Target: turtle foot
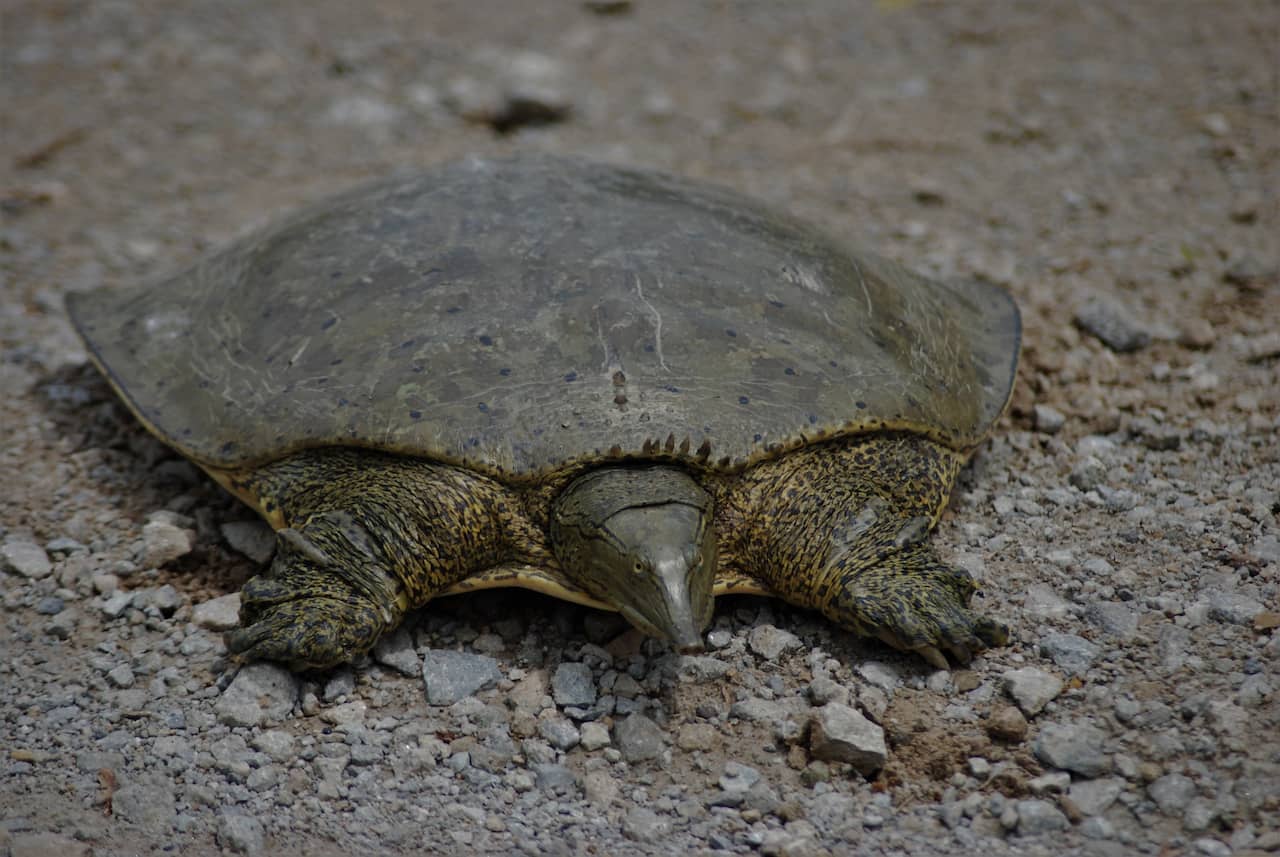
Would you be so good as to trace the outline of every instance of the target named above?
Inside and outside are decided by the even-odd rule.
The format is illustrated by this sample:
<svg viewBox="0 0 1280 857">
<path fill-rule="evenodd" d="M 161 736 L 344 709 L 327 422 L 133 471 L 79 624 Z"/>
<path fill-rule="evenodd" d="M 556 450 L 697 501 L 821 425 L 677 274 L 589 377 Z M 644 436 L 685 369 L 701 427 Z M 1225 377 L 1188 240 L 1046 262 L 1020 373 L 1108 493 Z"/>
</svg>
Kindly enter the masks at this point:
<svg viewBox="0 0 1280 857">
<path fill-rule="evenodd" d="M 279 581 L 257 576 L 243 587 L 240 616 L 242 627 L 228 632 L 225 638 L 229 651 L 248 660 L 264 659 L 284 662 L 294 669 L 325 668 L 348 662 L 369 650 L 380 636 L 389 629 L 389 624 L 378 608 L 366 599 L 354 594 L 343 597 L 335 593 L 315 594 L 300 593 Z"/>
<path fill-rule="evenodd" d="M 865 636 L 873 636 L 898 649 L 917 653 L 939 669 L 949 669 L 947 654 L 960 664 L 967 664 L 975 653 L 1008 642 L 1008 630 L 1002 623 L 974 614 L 968 605 L 976 588 L 968 572 L 943 564 L 927 545 L 916 545 L 890 555 L 877 565 L 848 575 L 824 612 L 840 624 Z"/>
</svg>

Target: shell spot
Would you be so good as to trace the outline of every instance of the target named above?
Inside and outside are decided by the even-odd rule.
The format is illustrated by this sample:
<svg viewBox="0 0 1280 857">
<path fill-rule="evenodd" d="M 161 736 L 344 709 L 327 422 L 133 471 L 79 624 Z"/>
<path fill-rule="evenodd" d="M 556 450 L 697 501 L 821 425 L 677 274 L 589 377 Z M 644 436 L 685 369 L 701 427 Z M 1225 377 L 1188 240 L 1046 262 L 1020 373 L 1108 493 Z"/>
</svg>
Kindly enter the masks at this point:
<svg viewBox="0 0 1280 857">
<path fill-rule="evenodd" d="M 736 338 L 737 334 L 736 330 L 728 327 L 725 331 L 726 335 L 732 338 Z"/>
<path fill-rule="evenodd" d="M 446 309 L 446 314 L 456 314 L 462 311 L 461 307 L 453 306 Z"/>
<path fill-rule="evenodd" d="M 743 395 L 738 397 L 739 404 L 743 405 L 747 405 L 751 402 L 748 396 Z"/>
<path fill-rule="evenodd" d="M 756 443 L 760 443 L 763 439 L 763 435 L 759 433 L 755 433 L 752 440 Z"/>
<path fill-rule="evenodd" d="M 478 335 L 478 340 L 481 345 L 488 347 L 493 345 L 493 341 L 491 337 L 485 334 Z"/>
<path fill-rule="evenodd" d="M 655 345 L 652 343 L 646 343 L 644 346 L 644 351 L 647 353 L 653 353 L 655 350 Z"/>
<path fill-rule="evenodd" d="M 616 386 L 622 386 L 626 384 L 626 379 L 625 374 L 620 370 L 616 370 L 612 376 L 612 383 Z"/>
<path fill-rule="evenodd" d="M 814 414 L 808 414 L 808 420 L 810 424 L 816 424 L 818 421 L 818 417 Z"/>
<path fill-rule="evenodd" d="M 421 419 L 422 415 L 421 411 L 417 410 L 410 410 L 409 413 L 410 419 L 417 420 Z"/>
<path fill-rule="evenodd" d="M 234 451 L 237 445 L 234 441 L 228 441 L 220 446 L 219 453 L 224 456 L 229 455 Z"/>
<path fill-rule="evenodd" d="M 615 405 L 620 407 L 625 405 L 629 402 L 627 397 L 624 393 L 619 392 L 615 396 L 613 400 Z"/>
<path fill-rule="evenodd" d="M 778 308 L 784 308 L 785 304 L 781 301 L 774 299 L 770 299 L 768 302 L 771 307 Z"/>
<path fill-rule="evenodd" d="M 696 455 L 700 458 L 704 460 L 708 458 L 711 452 L 711 445 L 709 440 L 704 440 L 697 450 Z"/>
<path fill-rule="evenodd" d="M 343 362 L 343 358 L 336 358 L 329 362 L 329 366 L 334 366 L 339 365 Z"/>
<path fill-rule="evenodd" d="M 401 343 L 398 347 L 400 349 L 407 349 L 413 347 L 416 343 L 416 339 L 411 338 Z"/>
<path fill-rule="evenodd" d="M 793 368 L 789 367 L 784 369 L 784 374 L 790 376 L 795 376 L 796 374 Z"/>
<path fill-rule="evenodd" d="M 865 410 L 867 407 L 866 403 L 860 400 L 855 402 L 855 407 L 860 410 Z"/>
<path fill-rule="evenodd" d="M 489 408 L 487 403 L 482 402 L 477 404 L 477 408 L 480 412 L 485 413 L 489 413 Z"/>
<path fill-rule="evenodd" d="M 666 385 L 662 388 L 666 391 L 672 393 L 679 393 L 680 389 L 673 385 Z"/>
<path fill-rule="evenodd" d="M 319 328 L 323 331 L 329 329 L 335 325 L 337 321 L 337 317 L 331 317 L 322 322 Z"/>
<path fill-rule="evenodd" d="M 563 376 L 564 381 L 568 382 L 572 382 L 578 379 L 577 373 L 574 371 L 570 371 Z"/>
<path fill-rule="evenodd" d="M 504 367 L 499 369 L 499 375 L 503 377 L 509 377 L 512 373 L 512 369 L 508 367 Z"/>
</svg>

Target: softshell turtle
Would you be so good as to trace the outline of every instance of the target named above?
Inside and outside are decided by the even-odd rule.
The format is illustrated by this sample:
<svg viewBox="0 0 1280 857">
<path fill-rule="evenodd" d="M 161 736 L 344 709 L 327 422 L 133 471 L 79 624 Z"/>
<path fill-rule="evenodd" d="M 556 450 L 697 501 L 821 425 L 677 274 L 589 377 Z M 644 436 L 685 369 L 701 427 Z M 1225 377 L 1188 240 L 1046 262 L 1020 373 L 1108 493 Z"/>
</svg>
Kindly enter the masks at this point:
<svg viewBox="0 0 1280 857">
<path fill-rule="evenodd" d="M 842 627 L 920 653 L 938 666 L 1004 640 L 1004 627 L 967 609 L 975 587 L 967 574 L 942 562 L 927 542 L 961 466 L 1007 406 L 1019 351 L 1020 319 L 1011 297 L 993 285 L 934 283 L 873 255 L 851 252 L 812 227 L 728 191 L 657 173 L 543 155 L 494 160 L 468 159 L 357 189 L 245 238 L 171 279 L 147 286 L 71 295 L 68 310 L 99 368 L 145 426 L 258 511 L 278 531 L 276 558 L 242 589 L 241 627 L 227 635 L 233 652 L 316 668 L 349 661 L 433 596 L 510 584 L 621 612 L 636 626 L 685 650 L 698 650 L 717 593 L 765 593 L 820 611 Z"/>
</svg>

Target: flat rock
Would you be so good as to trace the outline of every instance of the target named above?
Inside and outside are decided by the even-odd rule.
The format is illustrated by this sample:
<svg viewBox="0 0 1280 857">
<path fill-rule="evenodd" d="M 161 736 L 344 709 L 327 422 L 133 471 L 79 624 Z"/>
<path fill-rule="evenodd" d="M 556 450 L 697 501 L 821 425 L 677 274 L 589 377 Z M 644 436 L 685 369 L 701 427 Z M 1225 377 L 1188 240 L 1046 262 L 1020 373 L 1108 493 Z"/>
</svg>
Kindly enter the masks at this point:
<svg viewBox="0 0 1280 857">
<path fill-rule="evenodd" d="M 1102 748 L 1107 736 L 1100 729 L 1086 724 L 1046 724 L 1036 739 L 1033 748 L 1035 756 L 1046 765 L 1079 774 L 1085 777 L 1097 777 L 1111 770 L 1110 758 Z"/>
<path fill-rule="evenodd" d="M 197 536 L 193 530 L 177 525 L 167 517 L 156 514 L 141 528 L 144 546 L 141 560 L 144 566 L 151 568 L 158 568 L 191 552 Z"/>
<path fill-rule="evenodd" d="M 86 842 L 81 842 L 66 836 L 50 832 L 15 834 L 8 844 L 10 857 L 90 857 L 92 845 Z"/>
<path fill-rule="evenodd" d="M 847 762 L 864 775 L 869 775 L 882 768 L 888 755 L 883 729 L 849 706 L 833 702 L 823 706 L 815 712 L 811 723 L 810 740 L 810 750 L 815 758 L 826 761 Z"/>
<path fill-rule="evenodd" d="M 44 549 L 31 541 L 6 540 L 0 548 L 0 563 L 5 569 L 30 579 L 39 579 L 49 576 L 52 572 L 52 565 Z"/>
<path fill-rule="evenodd" d="M 1066 830 L 1071 826 L 1065 814 L 1050 801 L 1037 799 L 1018 801 L 1016 805 L 1017 817 L 1017 831 L 1019 835 L 1030 836 Z"/>
<path fill-rule="evenodd" d="M 628 812 L 623 821 L 623 833 L 625 837 L 634 841 L 649 844 L 655 844 L 665 839 L 671 832 L 671 822 L 650 809 L 642 807 L 635 807 Z"/>
<path fill-rule="evenodd" d="M 1097 338 L 1111 350 L 1122 353 L 1136 351 L 1148 345 L 1151 339 L 1150 334 L 1123 305 L 1111 298 L 1096 297 L 1089 300 L 1076 311 L 1074 320 L 1078 327 Z"/>
<path fill-rule="evenodd" d="M 753 627 L 748 636 L 748 644 L 752 651 L 769 661 L 775 660 L 784 652 L 800 648 L 804 645 L 798 636 L 788 631 L 780 629 L 770 624 Z"/>
<path fill-rule="evenodd" d="M 553 694 L 556 704 L 564 706 L 588 706 L 595 702 L 597 697 L 597 690 L 591 670 L 587 664 L 579 662 L 565 662 L 558 665 L 552 677 L 551 684 Z"/>
<path fill-rule="evenodd" d="M 1064 682 L 1055 675 L 1033 667 L 1007 671 L 1003 677 L 1005 691 L 1026 715 L 1032 717 L 1042 711 L 1046 704 L 1055 698 L 1064 688 Z"/>
<path fill-rule="evenodd" d="M 425 656 L 422 671 L 428 703 L 435 705 L 450 705 L 498 682 L 502 678 L 496 660 L 492 657 L 448 650 L 428 650 Z"/>
<path fill-rule="evenodd" d="M 269 662 L 256 662 L 244 666 L 214 705 L 214 711 L 220 723 L 230 726 L 256 726 L 286 718 L 291 713 L 299 695 L 300 685 L 294 674 L 282 666 Z"/>
<path fill-rule="evenodd" d="M 1068 797 L 1085 816 L 1097 816 L 1106 812 L 1124 790 L 1126 782 L 1116 777 L 1105 777 L 1092 780 L 1080 780 L 1069 786 Z"/>
<path fill-rule="evenodd" d="M 256 819 L 246 814 L 228 811 L 223 813 L 219 819 L 217 837 L 219 844 L 234 853 L 252 856 L 263 853 L 265 842 L 265 834 L 262 824 Z"/>
<path fill-rule="evenodd" d="M 400 627 L 390 634 L 379 639 L 373 649 L 374 660 L 389 667 L 406 676 L 417 676 L 422 668 L 422 663 L 414 647 L 410 633 L 406 628 Z"/>
<path fill-rule="evenodd" d="M 113 814 L 124 820 L 153 831 L 168 831 L 176 817 L 174 789 L 170 783 L 130 783 L 122 786 L 113 793 L 111 805 Z"/>
<path fill-rule="evenodd" d="M 653 720 L 639 713 L 634 713 L 614 725 L 614 743 L 626 761 L 631 762 L 650 760 L 660 756 L 664 748 L 664 732 Z"/>
<path fill-rule="evenodd" d="M 1048 634 L 1040 641 L 1039 646 L 1042 656 L 1049 658 L 1056 666 L 1073 675 L 1081 675 L 1087 673 L 1092 666 L 1100 651 L 1098 647 L 1082 637 L 1072 634 Z"/>
<path fill-rule="evenodd" d="M 1150 783 L 1147 789 L 1148 794 L 1164 814 L 1174 816 L 1180 815 L 1198 792 L 1195 782 L 1183 774 L 1172 773 L 1162 776 Z"/>
<path fill-rule="evenodd" d="M 220 530 L 225 541 L 234 550 L 260 564 L 264 564 L 270 560 L 274 554 L 276 537 L 275 532 L 262 520 L 247 520 L 223 523 Z"/>
</svg>

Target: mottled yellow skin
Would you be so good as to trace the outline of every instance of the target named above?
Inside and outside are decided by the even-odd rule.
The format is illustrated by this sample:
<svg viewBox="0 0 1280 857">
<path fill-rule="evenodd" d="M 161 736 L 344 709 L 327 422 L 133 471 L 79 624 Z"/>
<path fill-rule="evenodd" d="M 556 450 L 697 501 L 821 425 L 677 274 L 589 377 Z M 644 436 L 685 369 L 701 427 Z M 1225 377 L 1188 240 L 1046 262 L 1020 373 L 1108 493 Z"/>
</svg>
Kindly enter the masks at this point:
<svg viewBox="0 0 1280 857">
<path fill-rule="evenodd" d="M 242 594 L 242 628 L 229 634 L 230 648 L 245 655 L 320 667 L 347 661 L 367 650 L 410 610 L 441 594 L 490 585 L 524 585 L 597 606 L 616 607 L 593 598 L 557 564 L 549 543 L 548 508 L 570 475 L 529 487 L 514 487 L 465 469 L 377 452 L 332 448 L 302 452 L 245 474 L 215 474 L 233 491 L 252 502 L 281 532 L 272 568 L 247 583 Z M 853 633 L 876 637 L 945 666 L 944 649 L 960 659 L 1005 639 L 1002 625 L 972 615 L 966 607 L 975 588 L 966 573 L 942 563 L 925 540 L 946 502 L 965 456 L 914 434 L 879 434 L 813 445 L 733 474 L 692 474 L 715 499 L 713 518 L 718 547 L 717 592 L 760 592 L 817 610 Z"/>
</svg>

